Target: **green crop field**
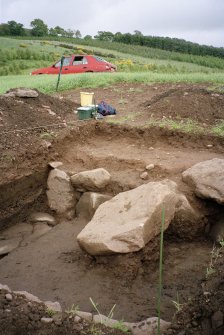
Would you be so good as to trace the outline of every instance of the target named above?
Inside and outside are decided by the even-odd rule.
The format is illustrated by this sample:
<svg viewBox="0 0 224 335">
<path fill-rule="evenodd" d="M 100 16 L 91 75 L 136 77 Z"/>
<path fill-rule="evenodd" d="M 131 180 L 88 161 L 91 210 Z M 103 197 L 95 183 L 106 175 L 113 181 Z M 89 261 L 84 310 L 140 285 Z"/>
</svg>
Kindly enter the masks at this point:
<svg viewBox="0 0 224 335">
<path fill-rule="evenodd" d="M 74 53 L 83 53 L 96 54 L 114 63 L 118 66 L 118 73 L 100 73 L 72 75 L 63 75 L 61 79 L 59 90 L 64 90 L 79 87 L 92 87 L 107 86 L 119 82 L 142 82 L 146 83 L 159 82 L 188 82 L 192 83 L 203 82 L 207 82 L 224 85 L 224 60 L 216 57 L 206 56 L 195 56 L 139 46 L 127 45 L 120 43 L 107 43 L 100 41 L 90 41 L 88 45 L 83 39 L 83 44 L 80 44 L 81 40 L 74 40 L 74 44 L 69 40 L 64 40 L 58 41 L 38 39 L 17 39 L 0 37 L 0 94 L 11 88 L 20 86 L 36 88 L 43 92 L 54 92 L 57 80 L 57 76 L 52 75 L 40 76 L 29 76 L 30 72 L 36 68 L 48 66 L 52 64 L 62 56 Z"/>
</svg>

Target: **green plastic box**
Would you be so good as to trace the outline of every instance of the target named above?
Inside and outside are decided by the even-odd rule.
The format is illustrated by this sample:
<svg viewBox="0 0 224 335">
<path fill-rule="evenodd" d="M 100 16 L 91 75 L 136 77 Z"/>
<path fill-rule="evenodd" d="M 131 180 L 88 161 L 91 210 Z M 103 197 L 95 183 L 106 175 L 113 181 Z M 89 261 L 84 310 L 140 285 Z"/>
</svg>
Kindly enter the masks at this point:
<svg viewBox="0 0 224 335">
<path fill-rule="evenodd" d="M 78 119 L 80 120 L 84 120 L 93 118 L 93 114 L 95 113 L 97 108 L 96 107 L 95 105 L 88 105 L 90 106 L 85 106 L 77 108 L 78 114 Z"/>
</svg>

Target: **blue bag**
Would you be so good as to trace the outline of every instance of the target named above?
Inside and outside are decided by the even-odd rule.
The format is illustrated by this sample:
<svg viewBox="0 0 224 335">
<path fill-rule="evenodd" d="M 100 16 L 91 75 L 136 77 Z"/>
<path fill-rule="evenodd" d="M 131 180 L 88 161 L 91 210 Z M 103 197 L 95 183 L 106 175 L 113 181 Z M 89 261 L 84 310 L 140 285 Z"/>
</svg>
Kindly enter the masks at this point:
<svg viewBox="0 0 224 335">
<path fill-rule="evenodd" d="M 103 116 L 110 115 L 115 115 L 116 113 L 116 109 L 114 108 L 110 105 L 103 101 L 102 101 L 98 104 L 97 111 L 97 112 L 103 115 Z"/>
</svg>

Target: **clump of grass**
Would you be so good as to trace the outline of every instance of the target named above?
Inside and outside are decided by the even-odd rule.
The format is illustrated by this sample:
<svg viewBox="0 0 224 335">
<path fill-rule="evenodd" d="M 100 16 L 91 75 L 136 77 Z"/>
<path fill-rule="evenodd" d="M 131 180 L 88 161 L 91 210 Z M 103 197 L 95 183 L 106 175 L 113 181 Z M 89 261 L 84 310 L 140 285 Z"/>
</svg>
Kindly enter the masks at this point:
<svg viewBox="0 0 224 335">
<path fill-rule="evenodd" d="M 213 134 L 220 136 L 224 136 L 224 121 L 221 122 L 212 128 L 211 131 Z"/>
<path fill-rule="evenodd" d="M 210 278 L 208 277 L 210 276 L 216 272 L 215 267 L 216 264 L 218 260 L 221 255 L 221 253 L 224 247 L 224 240 L 223 240 L 219 242 L 219 246 L 218 247 L 214 246 L 211 252 L 210 262 L 208 267 L 206 269 L 206 279 Z"/>
</svg>

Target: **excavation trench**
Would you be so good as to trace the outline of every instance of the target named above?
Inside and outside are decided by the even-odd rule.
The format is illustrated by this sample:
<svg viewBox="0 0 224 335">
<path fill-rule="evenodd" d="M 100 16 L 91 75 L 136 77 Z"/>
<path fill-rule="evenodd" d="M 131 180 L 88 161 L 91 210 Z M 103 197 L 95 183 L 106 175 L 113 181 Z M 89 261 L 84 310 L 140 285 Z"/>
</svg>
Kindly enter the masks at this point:
<svg viewBox="0 0 224 335">
<path fill-rule="evenodd" d="M 79 248 L 76 237 L 88 222 L 82 218 L 75 218 L 69 221 L 57 217 L 58 224 L 36 239 L 27 239 L 30 232 L 16 230 L 25 223 L 31 225 L 28 219 L 30 214 L 35 211 L 42 211 L 53 214 L 48 207 L 46 195 L 46 184 L 49 168 L 46 163 L 29 174 L 17 176 L 14 180 L 1 184 L 0 192 L 1 200 L 1 240 L 5 239 L 4 234 L 9 227 L 12 231 L 6 236 L 15 238 L 20 236 L 20 241 L 17 247 L 0 260 L 0 282 L 8 285 L 14 290 L 24 290 L 30 292 L 44 300 L 59 301 L 65 309 L 76 304 L 82 311 L 94 311 L 90 301 L 90 297 L 98 304 L 101 313 L 107 315 L 115 303 L 114 318 L 127 321 L 138 321 L 157 314 L 158 265 L 159 251 L 159 236 L 149 243 L 144 250 L 132 254 L 91 257 Z M 181 172 L 199 161 L 223 156 L 218 142 L 214 149 L 207 149 L 201 140 L 195 141 L 187 137 L 180 137 L 178 143 L 176 135 L 167 139 L 146 132 L 130 131 L 124 128 L 105 126 L 105 128 L 97 128 L 91 122 L 88 131 L 83 128 L 75 129 L 61 142 L 57 142 L 54 149 L 57 153 L 57 159 L 63 162 L 62 169 L 69 174 L 102 166 L 112 174 L 112 180 L 109 185 L 103 192 L 112 195 L 135 188 L 143 183 L 168 178 L 176 182 L 195 207 L 204 206 L 207 214 L 207 223 L 211 222 L 221 211 L 221 207 L 210 202 L 205 202 L 195 198 L 190 190 L 181 180 Z M 177 232 L 172 222 L 165 234 L 164 251 L 164 272 L 163 293 L 161 314 L 163 319 L 170 320 L 176 310 L 174 301 L 181 304 L 191 299 L 197 292 L 208 265 L 213 242 L 206 235 L 206 223 L 202 224 L 199 230 L 184 224 Z M 155 163 L 155 168 L 144 182 L 139 176 L 148 163 Z"/>
</svg>

